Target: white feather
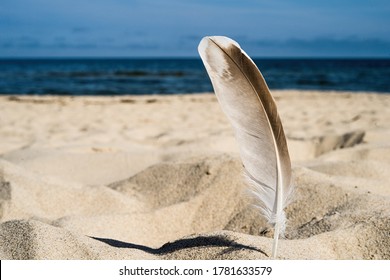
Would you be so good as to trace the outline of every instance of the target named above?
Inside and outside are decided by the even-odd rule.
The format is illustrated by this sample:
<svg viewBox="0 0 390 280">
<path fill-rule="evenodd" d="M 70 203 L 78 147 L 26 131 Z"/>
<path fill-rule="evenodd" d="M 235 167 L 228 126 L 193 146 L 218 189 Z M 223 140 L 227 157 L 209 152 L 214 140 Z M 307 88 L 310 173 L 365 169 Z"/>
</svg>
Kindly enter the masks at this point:
<svg viewBox="0 0 390 280">
<path fill-rule="evenodd" d="M 231 123 L 239 146 L 241 158 L 244 166 L 247 180 L 258 203 L 259 208 L 270 224 L 274 225 L 275 229 L 272 256 L 276 257 L 277 248 L 279 235 L 284 231 L 286 218 L 283 210 L 287 204 L 292 190 L 291 181 L 291 165 L 284 131 L 277 111 L 275 102 L 262 75 L 255 64 L 236 42 L 226 37 L 217 36 L 203 38 L 199 45 L 198 50 L 211 80 L 217 97 L 222 109 Z"/>
</svg>

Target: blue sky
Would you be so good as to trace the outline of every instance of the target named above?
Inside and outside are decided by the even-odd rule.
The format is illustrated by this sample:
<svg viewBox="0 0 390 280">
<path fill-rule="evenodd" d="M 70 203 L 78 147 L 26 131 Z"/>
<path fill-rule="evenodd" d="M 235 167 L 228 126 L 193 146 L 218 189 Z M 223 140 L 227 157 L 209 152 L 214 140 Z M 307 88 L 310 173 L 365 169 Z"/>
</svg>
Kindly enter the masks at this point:
<svg viewBox="0 0 390 280">
<path fill-rule="evenodd" d="M 326 1 L 304 0 L 235 0 L 92 0 L 0 0 L 0 57 L 183 57 L 197 57 L 197 44 L 204 35 L 226 35 L 239 42 L 249 55 L 259 57 L 390 57 L 390 0 L 330 0 Z"/>
</svg>

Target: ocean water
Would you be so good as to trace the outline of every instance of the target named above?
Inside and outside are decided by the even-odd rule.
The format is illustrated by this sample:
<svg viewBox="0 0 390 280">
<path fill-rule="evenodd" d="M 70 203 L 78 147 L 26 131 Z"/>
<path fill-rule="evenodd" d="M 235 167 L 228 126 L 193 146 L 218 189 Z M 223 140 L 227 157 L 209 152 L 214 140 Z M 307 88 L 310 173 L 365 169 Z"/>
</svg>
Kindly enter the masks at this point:
<svg viewBox="0 0 390 280">
<path fill-rule="evenodd" d="M 163 94 L 211 92 L 212 88 L 209 78 L 200 59 L 1 59 L 0 64 L 0 94 L 41 95 L 47 94 L 64 95 L 90 95 Z M 390 93 L 390 59 L 254 59 L 266 80 L 270 89 L 290 89 L 352 91 L 370 91 L 384 93 Z"/>
</svg>

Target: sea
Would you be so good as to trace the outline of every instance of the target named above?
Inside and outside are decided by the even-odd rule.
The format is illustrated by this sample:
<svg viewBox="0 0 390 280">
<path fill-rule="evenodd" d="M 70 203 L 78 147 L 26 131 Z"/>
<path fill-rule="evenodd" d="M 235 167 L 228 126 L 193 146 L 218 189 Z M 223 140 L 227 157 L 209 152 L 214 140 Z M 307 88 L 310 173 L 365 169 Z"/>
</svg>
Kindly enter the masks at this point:
<svg viewBox="0 0 390 280">
<path fill-rule="evenodd" d="M 212 92 L 212 86 L 201 60 L 197 58 L 188 58 L 108 59 L 54 59 L 0 59 L 0 94 L 27 95 L 68 95 L 72 96 L 87 95 L 127 95 L 195 93 Z M 326 90 L 339 91 L 365 91 L 383 93 L 390 93 L 390 59 L 300 59 L 296 58 L 286 59 L 253 59 L 261 71 L 270 89 Z"/>
</svg>

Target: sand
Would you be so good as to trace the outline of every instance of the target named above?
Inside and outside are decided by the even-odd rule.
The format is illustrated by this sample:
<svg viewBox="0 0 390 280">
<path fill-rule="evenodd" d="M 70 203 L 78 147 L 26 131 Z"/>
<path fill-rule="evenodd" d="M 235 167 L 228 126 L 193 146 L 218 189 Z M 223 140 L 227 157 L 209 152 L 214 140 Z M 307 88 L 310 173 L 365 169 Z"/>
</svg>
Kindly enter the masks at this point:
<svg viewBox="0 0 390 280">
<path fill-rule="evenodd" d="M 272 244 L 272 229 L 253 206 L 242 176 L 242 167 L 233 133 L 213 94 L 195 94 L 168 96 L 72 97 L 1 96 L 0 102 L 0 259 L 270 259 Z M 369 93 L 295 91 L 275 91 L 274 94 L 285 130 L 293 165 L 293 181 L 296 188 L 293 202 L 286 208 L 288 222 L 285 239 L 280 241 L 278 259 L 390 259 L 390 95 Z"/>
</svg>

